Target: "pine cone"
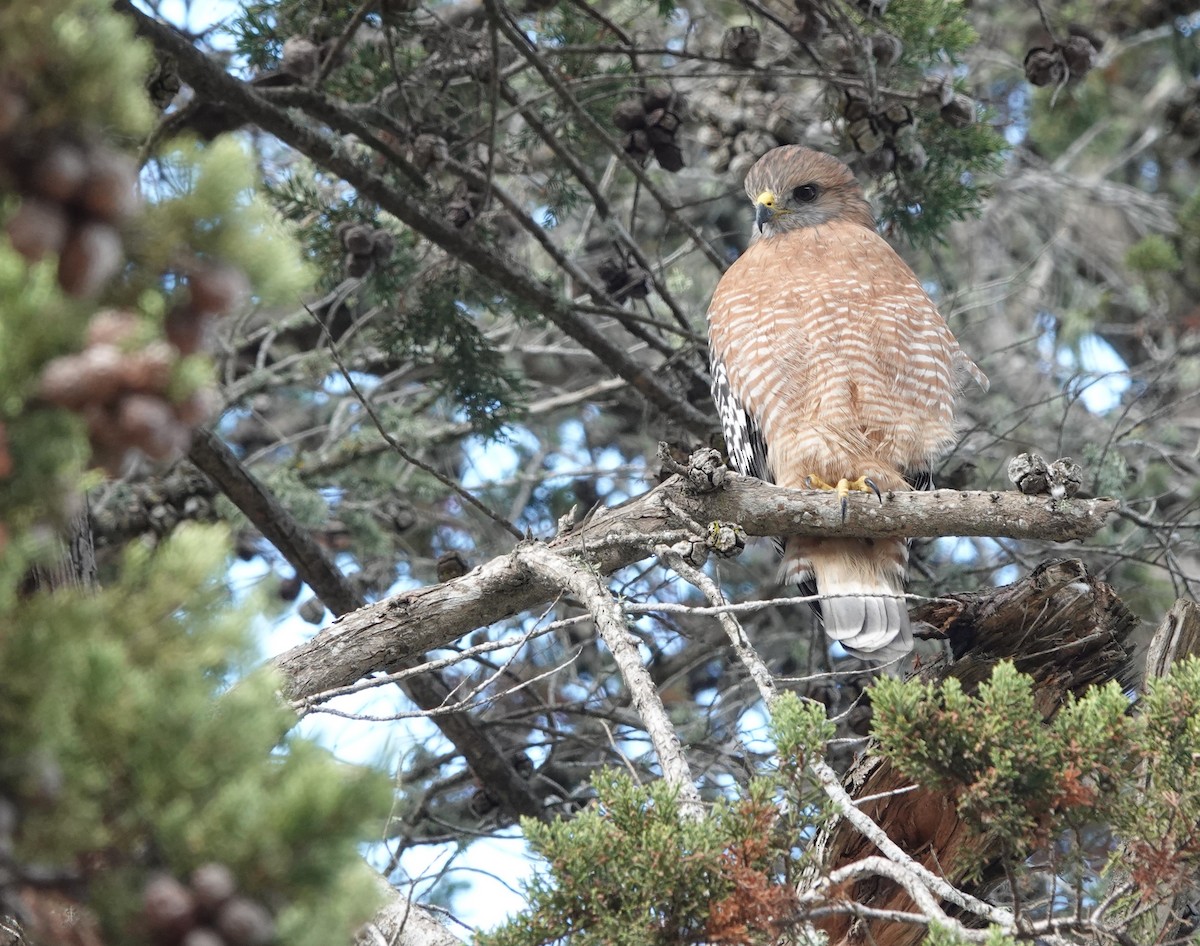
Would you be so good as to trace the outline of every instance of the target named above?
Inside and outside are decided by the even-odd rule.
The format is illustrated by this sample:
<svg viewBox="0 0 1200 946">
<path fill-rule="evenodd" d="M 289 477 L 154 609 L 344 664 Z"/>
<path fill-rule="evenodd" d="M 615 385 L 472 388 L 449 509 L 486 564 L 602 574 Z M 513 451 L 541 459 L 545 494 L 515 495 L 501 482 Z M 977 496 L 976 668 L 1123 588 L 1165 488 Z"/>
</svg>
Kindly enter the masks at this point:
<svg viewBox="0 0 1200 946">
<path fill-rule="evenodd" d="M 624 151 L 632 158 L 640 163 L 644 164 L 651 150 L 651 146 L 645 131 L 640 129 L 633 131 L 626 135 L 622 141 Z"/>
<path fill-rule="evenodd" d="M 598 274 L 609 294 L 617 303 L 622 303 L 628 299 L 642 299 L 649 295 L 652 285 L 649 275 L 646 271 L 635 265 L 629 264 L 615 257 L 605 257 L 598 266 Z"/>
<path fill-rule="evenodd" d="M 893 170 L 896 166 L 897 156 L 895 150 L 889 146 L 884 146 L 869 154 L 864 155 L 859 163 L 863 170 L 874 176 L 880 176 Z"/>
<path fill-rule="evenodd" d="M 1079 79 L 1086 75 L 1093 67 L 1097 58 L 1098 50 L 1091 40 L 1083 36 L 1071 36 L 1061 47 L 1061 53 L 1072 79 Z"/>
<path fill-rule="evenodd" d="M 883 112 L 876 115 L 877 123 L 890 134 L 894 134 L 914 124 L 915 119 L 911 109 L 903 103 L 893 103 L 885 108 Z"/>
<path fill-rule="evenodd" d="M 952 102 L 955 94 L 952 82 L 946 76 L 931 75 L 924 78 L 918 93 L 918 104 L 925 108 L 940 109 Z"/>
<path fill-rule="evenodd" d="M 866 117 L 853 122 L 847 125 L 847 134 L 856 150 L 865 154 L 870 154 L 879 150 L 885 143 L 885 136 L 873 117 Z"/>
<path fill-rule="evenodd" d="M 806 44 L 814 44 L 820 41 L 828 29 L 828 22 L 825 16 L 817 10 L 806 0 L 796 0 L 797 13 L 788 22 L 788 31 L 798 42 Z"/>
<path fill-rule="evenodd" d="M 1009 479 L 1017 488 L 1021 492 L 1027 495 L 1039 495 L 1048 491 L 1048 470 L 1046 462 L 1040 455 L 1033 453 L 1022 453 L 1009 461 L 1007 468 L 1007 474 Z"/>
<path fill-rule="evenodd" d="M 1083 479 L 1082 467 L 1070 457 L 1062 457 L 1049 465 L 1047 476 L 1051 496 L 1056 499 L 1073 497 L 1078 493 L 1082 485 Z"/>
<path fill-rule="evenodd" d="M 761 34 L 757 29 L 751 26 L 741 26 L 728 29 L 723 36 L 721 54 L 724 59 L 731 60 L 741 65 L 748 66 L 753 65 L 757 58 L 761 44 Z"/>
<path fill-rule="evenodd" d="M 436 568 L 436 577 L 439 582 L 445 582 L 465 575 L 471 569 L 467 560 L 459 551 L 453 550 L 441 554 L 437 559 Z"/>
<path fill-rule="evenodd" d="M 1035 47 L 1028 52 L 1024 62 L 1024 69 L 1028 81 L 1035 86 L 1057 85 L 1064 81 L 1067 75 L 1067 66 L 1060 53 L 1058 47 L 1050 48 Z"/>
<path fill-rule="evenodd" d="M 886 68 L 896 64 L 903 55 L 903 44 L 899 38 L 889 33 L 878 33 L 870 36 L 870 52 L 879 67 Z"/>
<path fill-rule="evenodd" d="M 646 110 L 642 102 L 638 100 L 627 100 L 617 105 L 612 114 L 613 124 L 622 131 L 631 132 L 645 127 Z"/>
<path fill-rule="evenodd" d="M 963 128 L 974 123 L 977 119 L 976 106 L 974 100 L 963 94 L 956 94 L 951 102 L 942 108 L 940 113 L 943 120 L 955 128 Z"/>
</svg>

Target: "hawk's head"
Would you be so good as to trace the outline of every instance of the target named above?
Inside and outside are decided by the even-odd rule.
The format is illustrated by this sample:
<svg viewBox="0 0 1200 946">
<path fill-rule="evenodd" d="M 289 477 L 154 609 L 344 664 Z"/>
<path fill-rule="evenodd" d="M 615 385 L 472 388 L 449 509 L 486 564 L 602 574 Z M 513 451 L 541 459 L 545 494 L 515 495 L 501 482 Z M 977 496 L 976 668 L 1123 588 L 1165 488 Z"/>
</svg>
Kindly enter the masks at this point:
<svg viewBox="0 0 1200 946">
<path fill-rule="evenodd" d="M 760 158 L 748 173 L 745 184 L 747 193 L 756 206 L 756 236 L 768 237 L 805 227 L 810 227 L 836 220 L 851 222 L 873 229 L 875 225 L 874 215 L 854 175 L 845 164 L 833 156 L 801 146 L 789 145 L 773 149 Z"/>
</svg>

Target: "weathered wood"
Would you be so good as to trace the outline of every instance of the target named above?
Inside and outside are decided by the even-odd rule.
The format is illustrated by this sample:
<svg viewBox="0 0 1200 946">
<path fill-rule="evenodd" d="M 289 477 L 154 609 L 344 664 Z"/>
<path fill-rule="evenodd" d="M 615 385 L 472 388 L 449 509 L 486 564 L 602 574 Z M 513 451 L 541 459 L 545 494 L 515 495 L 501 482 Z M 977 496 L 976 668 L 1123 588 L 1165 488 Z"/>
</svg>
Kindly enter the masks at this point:
<svg viewBox="0 0 1200 946">
<path fill-rule="evenodd" d="M 1191 656 L 1200 655 L 1200 605 L 1189 599 L 1177 600 L 1160 624 L 1148 648 L 1146 663 L 1146 681 L 1165 675 L 1173 664 Z"/>
<path fill-rule="evenodd" d="M 1178 598 L 1160 624 L 1148 647 L 1144 686 L 1167 674 L 1175 664 L 1189 657 L 1200 656 L 1200 606 L 1194 600 Z M 1164 943 L 1185 942 L 1195 934 L 1200 913 L 1200 882 L 1193 882 L 1154 910 L 1159 932 L 1158 941 Z M 1144 790 L 1149 779 L 1144 772 L 1141 779 Z"/>
<path fill-rule="evenodd" d="M 752 478 L 731 475 L 725 488 L 705 493 L 695 492 L 678 475 L 619 506 L 600 510 L 581 525 L 549 542 L 554 551 L 577 554 L 603 575 L 652 555 L 654 546 L 675 541 L 696 525 L 717 521 L 737 523 L 751 536 L 801 535 L 894 536 L 988 535 L 1064 542 L 1095 534 L 1118 507 L 1115 499 L 1057 500 L 1012 492 L 952 491 L 886 493 L 882 504 L 870 495 L 851 495 L 849 515 L 843 523 L 838 498 L 827 492 L 782 489 Z M 561 590 L 523 566 L 517 553 L 495 557 L 461 578 L 403 593 L 343 615 L 307 642 L 278 657 L 276 664 L 286 678 L 289 697 L 299 700 L 347 684 L 453 642 L 469 632 L 553 599 Z"/>
</svg>

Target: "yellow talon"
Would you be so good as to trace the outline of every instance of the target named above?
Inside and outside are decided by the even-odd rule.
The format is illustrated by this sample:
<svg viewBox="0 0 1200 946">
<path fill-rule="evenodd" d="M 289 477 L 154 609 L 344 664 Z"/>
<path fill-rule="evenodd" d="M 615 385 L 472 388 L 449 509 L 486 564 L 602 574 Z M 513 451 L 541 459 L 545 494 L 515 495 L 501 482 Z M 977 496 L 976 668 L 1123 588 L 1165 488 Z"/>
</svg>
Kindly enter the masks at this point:
<svg viewBox="0 0 1200 946">
<path fill-rule="evenodd" d="M 841 478 L 836 485 L 831 485 L 818 476 L 814 474 L 804 478 L 807 488 L 836 491 L 841 501 L 842 521 L 846 520 L 848 509 L 848 496 L 851 491 L 873 492 L 882 504 L 882 495 L 876 483 L 871 479 L 864 475 L 853 481 L 846 478 Z"/>
</svg>

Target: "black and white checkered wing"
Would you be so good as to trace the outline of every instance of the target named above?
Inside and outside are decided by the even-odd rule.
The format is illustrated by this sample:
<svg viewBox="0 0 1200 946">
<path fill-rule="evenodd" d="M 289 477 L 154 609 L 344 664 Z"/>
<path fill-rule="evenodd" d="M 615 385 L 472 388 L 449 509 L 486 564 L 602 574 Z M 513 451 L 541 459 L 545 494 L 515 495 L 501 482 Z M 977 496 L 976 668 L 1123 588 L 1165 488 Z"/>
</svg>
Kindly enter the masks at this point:
<svg viewBox="0 0 1200 946">
<path fill-rule="evenodd" d="M 711 362 L 712 388 L 713 399 L 719 413 L 726 446 L 726 451 L 730 466 L 738 472 L 773 483 L 768 464 L 767 450 L 761 429 L 751 414 L 744 408 L 731 387 L 725 365 L 713 354 Z"/>
</svg>

